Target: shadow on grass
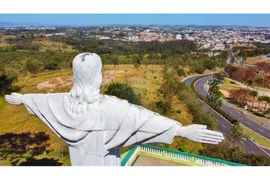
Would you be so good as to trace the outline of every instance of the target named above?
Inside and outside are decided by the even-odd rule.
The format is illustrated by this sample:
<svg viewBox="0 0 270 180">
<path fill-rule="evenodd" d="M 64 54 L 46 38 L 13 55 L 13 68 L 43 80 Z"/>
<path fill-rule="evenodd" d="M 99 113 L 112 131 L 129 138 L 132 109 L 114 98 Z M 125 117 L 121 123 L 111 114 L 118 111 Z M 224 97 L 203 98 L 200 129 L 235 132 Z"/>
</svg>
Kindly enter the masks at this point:
<svg viewBox="0 0 270 180">
<path fill-rule="evenodd" d="M 50 159 L 46 158 L 40 159 L 28 158 L 30 159 L 26 159 L 28 160 L 17 165 L 22 166 L 60 166 L 63 164 L 61 163 L 56 160 L 52 158 Z"/>
<path fill-rule="evenodd" d="M 0 135 L 0 160 L 8 160 L 13 165 L 18 165 L 17 163 L 22 159 L 26 158 L 27 156 L 27 161 L 31 162 L 33 161 L 35 156 L 42 154 L 49 151 L 45 149 L 51 145 L 47 142 L 50 140 L 50 136 L 48 135 L 44 132 L 37 132 L 33 133 L 29 132 L 24 132 L 22 133 L 8 133 Z M 56 164 L 57 166 L 57 163 L 53 163 L 51 164 Z"/>
</svg>

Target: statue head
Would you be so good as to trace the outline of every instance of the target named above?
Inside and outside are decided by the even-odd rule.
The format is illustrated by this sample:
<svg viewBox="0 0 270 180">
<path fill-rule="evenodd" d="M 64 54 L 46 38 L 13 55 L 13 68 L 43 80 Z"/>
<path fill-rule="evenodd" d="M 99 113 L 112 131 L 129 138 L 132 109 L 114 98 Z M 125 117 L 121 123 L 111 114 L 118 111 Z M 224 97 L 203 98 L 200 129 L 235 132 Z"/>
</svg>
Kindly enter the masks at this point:
<svg viewBox="0 0 270 180">
<path fill-rule="evenodd" d="M 85 102 L 90 103 L 99 95 L 101 86 L 102 86 L 102 64 L 101 59 L 98 55 L 94 53 L 90 53 L 86 52 L 87 53 L 82 53 L 77 55 L 73 60 L 72 65 L 73 74 L 74 78 L 74 84 L 70 92 L 70 97 L 72 101 L 80 102 L 78 103 Z"/>
</svg>

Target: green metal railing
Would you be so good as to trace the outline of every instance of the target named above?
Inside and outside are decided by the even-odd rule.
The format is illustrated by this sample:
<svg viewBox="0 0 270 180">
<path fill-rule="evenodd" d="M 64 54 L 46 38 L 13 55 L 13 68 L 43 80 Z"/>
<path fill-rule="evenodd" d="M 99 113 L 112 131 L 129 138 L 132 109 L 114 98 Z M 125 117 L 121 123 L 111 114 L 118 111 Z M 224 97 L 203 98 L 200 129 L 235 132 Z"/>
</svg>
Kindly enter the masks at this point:
<svg viewBox="0 0 270 180">
<path fill-rule="evenodd" d="M 151 151 L 153 151 L 152 153 L 153 153 L 156 158 L 159 158 L 167 160 L 174 160 L 174 157 L 184 157 L 188 161 L 189 165 L 195 165 L 193 166 L 200 165 L 204 165 L 197 162 L 198 160 L 201 161 L 206 161 L 211 163 L 212 164 L 219 164 L 219 166 L 245 166 L 245 165 L 232 162 L 219 159 L 212 158 L 204 156 L 197 155 L 179 151 L 149 145 L 144 144 L 144 145 L 135 146 L 135 147 L 128 152 L 124 158 L 121 163 L 122 166 L 132 165 L 138 155 L 142 153 L 142 152 L 145 153 L 145 151 L 141 149 L 147 149 Z M 170 155 L 170 158 L 169 156 L 165 158 L 163 157 L 167 155 Z M 155 152 L 159 152 L 158 153 L 154 153 L 155 150 Z M 146 152 L 149 153 L 151 154 L 151 152 Z"/>
<path fill-rule="evenodd" d="M 138 145 L 135 146 L 135 147 L 128 151 L 128 152 L 124 158 L 121 162 L 121 166 L 125 166 L 126 165 L 128 161 L 134 153 L 135 151 L 138 147 Z"/>
</svg>

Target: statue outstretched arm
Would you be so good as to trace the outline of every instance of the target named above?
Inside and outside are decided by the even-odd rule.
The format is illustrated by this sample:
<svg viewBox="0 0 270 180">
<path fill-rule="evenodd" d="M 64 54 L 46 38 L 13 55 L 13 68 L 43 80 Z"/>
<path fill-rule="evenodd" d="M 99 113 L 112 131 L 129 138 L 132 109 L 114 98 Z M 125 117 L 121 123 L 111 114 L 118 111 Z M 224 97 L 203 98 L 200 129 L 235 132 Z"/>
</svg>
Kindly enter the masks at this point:
<svg viewBox="0 0 270 180">
<path fill-rule="evenodd" d="M 176 136 L 184 137 L 195 142 L 205 143 L 210 144 L 217 144 L 223 140 L 224 140 L 224 137 L 222 133 L 215 131 L 205 129 L 208 127 L 206 125 L 194 124 L 191 125 L 179 127 L 176 133 Z"/>
<path fill-rule="evenodd" d="M 140 120 L 147 118 L 144 116 L 148 116 L 146 121 L 138 127 L 136 128 L 136 132 L 132 135 L 124 145 L 125 146 L 129 146 L 134 144 L 147 143 L 162 143 L 171 144 L 175 137 L 184 137 L 195 142 L 205 143 L 212 144 L 217 144 L 224 139 L 223 134 L 215 131 L 207 130 L 205 125 L 194 124 L 183 127 L 181 123 L 158 114 L 150 111 L 144 108 L 133 105 L 132 110 L 133 112 L 136 111 L 136 124 L 140 124 Z"/>
<path fill-rule="evenodd" d="M 35 106 L 32 100 L 31 101 L 31 97 L 30 100 L 28 95 L 26 96 L 22 94 L 13 92 L 13 93 L 10 94 L 12 95 L 7 95 L 6 94 L 5 99 L 9 104 L 18 105 L 25 105 L 26 108 L 30 114 L 35 115 L 35 113 L 30 109 L 35 109 Z"/>
<path fill-rule="evenodd" d="M 22 105 L 23 103 L 23 95 L 18 93 L 13 92 L 13 93 L 10 94 L 12 95 L 7 95 L 6 94 L 5 99 L 9 104 L 18 105 Z"/>
</svg>

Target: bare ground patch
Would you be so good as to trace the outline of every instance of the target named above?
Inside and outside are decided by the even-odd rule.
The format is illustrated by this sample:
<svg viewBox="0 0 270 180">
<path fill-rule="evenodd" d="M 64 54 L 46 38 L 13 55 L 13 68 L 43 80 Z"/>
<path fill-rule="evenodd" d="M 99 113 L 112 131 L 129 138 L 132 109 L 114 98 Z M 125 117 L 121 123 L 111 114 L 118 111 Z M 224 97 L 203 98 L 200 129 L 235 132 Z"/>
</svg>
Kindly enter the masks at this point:
<svg viewBox="0 0 270 180">
<path fill-rule="evenodd" d="M 73 84 L 73 77 L 71 76 L 64 76 L 62 77 L 57 77 L 51 80 L 44 81 L 40 83 L 36 86 L 38 90 L 49 90 L 47 91 L 52 92 L 57 88 L 71 88 Z M 117 76 L 121 75 L 124 71 L 122 70 L 105 70 L 103 74 L 103 85 L 105 85 L 111 83 Z"/>
</svg>

